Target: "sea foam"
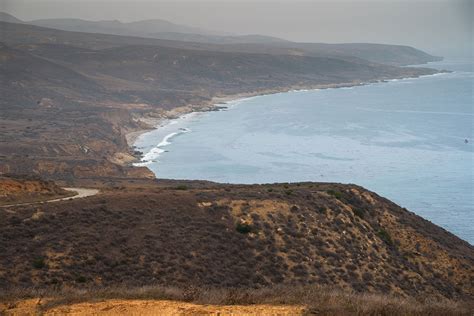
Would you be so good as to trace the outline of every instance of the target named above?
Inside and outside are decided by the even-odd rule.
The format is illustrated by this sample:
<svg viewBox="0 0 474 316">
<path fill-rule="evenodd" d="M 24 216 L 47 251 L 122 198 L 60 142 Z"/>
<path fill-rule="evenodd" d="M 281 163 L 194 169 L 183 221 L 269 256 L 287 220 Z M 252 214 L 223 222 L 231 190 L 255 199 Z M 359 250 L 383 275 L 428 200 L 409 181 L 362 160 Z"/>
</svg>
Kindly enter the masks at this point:
<svg viewBox="0 0 474 316">
<path fill-rule="evenodd" d="M 183 134 L 191 131 L 190 129 L 186 128 L 180 128 L 179 131 L 173 132 L 166 135 L 158 144 L 142 157 L 140 162 L 132 164 L 135 166 L 145 166 L 149 165 L 154 162 L 156 162 L 160 155 L 166 151 L 162 148 L 171 144 L 171 139 L 181 134 Z M 175 125 L 170 122 L 169 126 L 170 125 Z"/>
</svg>

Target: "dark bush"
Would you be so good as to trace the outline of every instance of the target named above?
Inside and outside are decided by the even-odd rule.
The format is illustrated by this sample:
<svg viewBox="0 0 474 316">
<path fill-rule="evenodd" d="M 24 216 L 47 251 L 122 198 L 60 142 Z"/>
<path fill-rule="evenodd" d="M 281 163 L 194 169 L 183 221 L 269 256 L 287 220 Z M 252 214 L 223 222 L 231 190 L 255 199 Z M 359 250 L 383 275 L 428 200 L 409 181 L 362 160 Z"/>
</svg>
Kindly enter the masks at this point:
<svg viewBox="0 0 474 316">
<path fill-rule="evenodd" d="M 294 213 L 299 211 L 299 208 L 295 205 L 293 205 L 290 209 L 290 211 Z"/>
<path fill-rule="evenodd" d="M 329 190 L 325 192 L 329 193 L 328 194 L 338 199 L 341 199 L 342 197 L 342 196 L 341 192 L 333 190 Z"/>
<path fill-rule="evenodd" d="M 177 190 L 186 190 L 189 188 L 185 185 L 179 185 L 174 188 Z"/>
<path fill-rule="evenodd" d="M 46 265 L 46 264 L 43 257 L 37 257 L 33 262 L 33 267 L 36 269 L 43 269 Z"/>
<path fill-rule="evenodd" d="M 242 234 L 246 234 L 251 232 L 252 230 L 252 226 L 244 223 L 238 223 L 236 226 L 236 231 Z"/>
<path fill-rule="evenodd" d="M 349 270 L 353 270 L 351 271 L 357 270 L 357 266 L 353 264 L 349 263 L 350 264 L 346 264 L 346 268 Z"/>
<path fill-rule="evenodd" d="M 353 209 L 354 214 L 359 217 L 362 218 L 364 218 L 364 212 L 365 214 L 364 210 L 357 208 L 355 209 Z"/>
<path fill-rule="evenodd" d="M 382 239 L 385 243 L 389 245 L 393 245 L 393 241 L 392 241 L 391 237 L 387 231 L 382 228 L 377 232 L 377 236 Z"/>
</svg>

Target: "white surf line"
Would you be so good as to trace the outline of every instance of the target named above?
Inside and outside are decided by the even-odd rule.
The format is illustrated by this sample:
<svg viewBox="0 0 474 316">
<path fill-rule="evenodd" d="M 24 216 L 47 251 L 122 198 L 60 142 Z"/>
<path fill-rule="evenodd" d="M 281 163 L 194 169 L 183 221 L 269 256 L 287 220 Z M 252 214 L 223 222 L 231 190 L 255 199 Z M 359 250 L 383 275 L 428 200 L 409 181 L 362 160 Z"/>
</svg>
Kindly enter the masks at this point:
<svg viewBox="0 0 474 316">
<path fill-rule="evenodd" d="M 165 147 L 171 144 L 171 139 L 179 135 L 192 131 L 188 128 L 179 128 L 179 130 L 174 132 L 172 132 L 165 136 L 161 141 L 161 142 L 154 147 L 141 158 L 140 162 L 132 164 L 135 166 L 146 166 L 156 161 L 159 157 L 166 150 L 162 148 Z M 171 126 L 171 123 L 167 124 Z"/>
<path fill-rule="evenodd" d="M 55 202 L 74 199 L 83 198 L 95 195 L 99 193 L 99 189 L 77 188 L 64 188 L 65 190 L 74 192 L 78 193 L 76 195 L 67 197 L 53 199 L 49 200 L 41 201 L 37 201 L 25 203 L 12 204 L 6 205 L 0 205 L 0 208 L 19 206 L 38 204 Z"/>
</svg>

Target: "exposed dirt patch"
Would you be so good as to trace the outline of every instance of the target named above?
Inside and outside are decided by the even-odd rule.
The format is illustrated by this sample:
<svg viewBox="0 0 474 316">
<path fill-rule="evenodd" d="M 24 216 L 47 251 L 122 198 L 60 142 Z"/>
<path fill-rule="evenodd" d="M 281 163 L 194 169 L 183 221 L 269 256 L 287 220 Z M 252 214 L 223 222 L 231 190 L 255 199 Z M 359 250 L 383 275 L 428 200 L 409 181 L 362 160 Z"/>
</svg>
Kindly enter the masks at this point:
<svg viewBox="0 0 474 316">
<path fill-rule="evenodd" d="M 302 315 L 305 307 L 299 306 L 254 305 L 230 305 L 226 306 L 212 305 L 201 305 L 183 302 L 166 300 L 119 300 L 115 299 L 100 302 L 86 303 L 80 303 L 69 305 L 65 305 L 41 311 L 43 315 L 74 315 L 78 316 L 99 315 L 202 315 L 280 315 Z M 3 311 L 5 315 L 19 315 L 34 314 L 40 311 L 37 298 L 17 303 L 15 306 L 5 306 Z"/>
<path fill-rule="evenodd" d="M 50 200 L 70 197 L 76 194 L 76 192 L 66 190 L 61 188 L 51 181 L 46 181 L 33 177 L 14 177 L 0 176 L 0 206 L 25 203 L 29 203 L 39 201 Z"/>
</svg>

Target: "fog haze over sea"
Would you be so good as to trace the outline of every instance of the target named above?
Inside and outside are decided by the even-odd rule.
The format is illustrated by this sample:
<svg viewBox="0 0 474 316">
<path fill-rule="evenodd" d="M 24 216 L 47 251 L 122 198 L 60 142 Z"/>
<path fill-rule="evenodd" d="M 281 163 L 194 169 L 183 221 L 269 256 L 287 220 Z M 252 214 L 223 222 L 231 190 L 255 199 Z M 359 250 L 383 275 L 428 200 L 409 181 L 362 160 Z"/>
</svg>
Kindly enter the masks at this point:
<svg viewBox="0 0 474 316">
<path fill-rule="evenodd" d="M 361 185 L 386 197 L 474 244 L 474 157 L 473 67 L 467 61 L 448 61 L 428 65 L 434 68 L 453 70 L 455 72 L 414 79 L 408 79 L 348 88 L 292 92 L 256 97 L 230 102 L 226 111 L 192 114 L 171 122 L 161 128 L 142 135 L 135 144 L 145 155 L 146 165 L 160 178 L 187 179 L 205 179 L 219 182 L 254 183 L 312 181 L 353 183 Z"/>
</svg>

